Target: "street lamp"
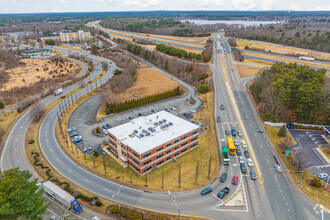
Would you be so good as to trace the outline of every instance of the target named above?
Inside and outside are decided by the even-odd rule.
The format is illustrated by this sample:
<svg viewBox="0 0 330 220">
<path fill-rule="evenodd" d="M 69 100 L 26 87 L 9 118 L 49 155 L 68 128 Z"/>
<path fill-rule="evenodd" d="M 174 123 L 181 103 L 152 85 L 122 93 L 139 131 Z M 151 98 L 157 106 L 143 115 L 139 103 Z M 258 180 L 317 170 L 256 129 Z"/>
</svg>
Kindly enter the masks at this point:
<svg viewBox="0 0 330 220">
<path fill-rule="evenodd" d="M 118 191 L 118 192 L 113 195 L 112 194 L 112 198 L 115 198 L 113 197 L 117 195 L 117 202 L 119 207 L 119 211 L 120 211 L 120 207 L 119 198 L 119 193 L 122 187 L 122 185 L 121 185 Z"/>
<path fill-rule="evenodd" d="M 168 191 L 168 194 L 175 205 L 177 207 L 178 211 L 179 220 L 180 220 L 180 209 L 178 205 L 176 204 L 175 200 L 175 196 L 170 193 L 172 192 Z"/>
</svg>

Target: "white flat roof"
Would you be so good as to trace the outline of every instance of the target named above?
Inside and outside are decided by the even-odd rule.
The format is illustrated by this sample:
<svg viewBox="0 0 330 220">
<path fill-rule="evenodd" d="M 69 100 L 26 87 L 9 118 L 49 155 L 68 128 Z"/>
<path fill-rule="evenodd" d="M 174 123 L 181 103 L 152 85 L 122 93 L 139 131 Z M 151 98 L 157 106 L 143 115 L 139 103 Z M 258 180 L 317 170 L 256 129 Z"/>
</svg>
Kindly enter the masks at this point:
<svg viewBox="0 0 330 220">
<path fill-rule="evenodd" d="M 154 148 L 166 143 L 183 135 L 199 128 L 200 127 L 195 124 L 187 121 L 168 112 L 162 111 L 146 116 L 142 116 L 134 119 L 126 123 L 113 128 L 108 129 L 108 131 L 124 144 L 128 146 L 138 153 L 142 154 Z"/>
</svg>

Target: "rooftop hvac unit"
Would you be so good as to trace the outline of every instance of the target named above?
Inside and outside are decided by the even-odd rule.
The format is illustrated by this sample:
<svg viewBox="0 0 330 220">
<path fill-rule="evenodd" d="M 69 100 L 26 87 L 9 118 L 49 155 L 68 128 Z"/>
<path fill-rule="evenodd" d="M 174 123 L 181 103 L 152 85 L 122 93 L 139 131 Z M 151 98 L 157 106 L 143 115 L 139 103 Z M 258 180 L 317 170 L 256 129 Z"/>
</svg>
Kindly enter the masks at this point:
<svg viewBox="0 0 330 220">
<path fill-rule="evenodd" d="M 152 127 L 148 127 L 148 130 L 151 131 L 152 129 Z"/>
<path fill-rule="evenodd" d="M 134 133 L 138 133 L 138 130 L 134 130 Z"/>
<path fill-rule="evenodd" d="M 159 123 L 160 124 L 164 123 L 160 120 Z"/>
<path fill-rule="evenodd" d="M 171 122 L 168 123 L 170 126 L 174 124 Z"/>
<path fill-rule="evenodd" d="M 142 138 L 143 136 L 144 138 L 144 134 L 142 132 L 139 136 Z"/>
<path fill-rule="evenodd" d="M 153 128 L 151 131 L 151 132 L 155 132 L 157 130 Z"/>
<path fill-rule="evenodd" d="M 164 119 L 161 121 L 165 122 L 168 120 Z"/>
<path fill-rule="evenodd" d="M 149 136 L 151 134 L 148 132 L 146 132 L 146 136 Z"/>
<path fill-rule="evenodd" d="M 144 129 L 141 131 L 144 133 L 148 132 Z"/>
<path fill-rule="evenodd" d="M 164 124 L 164 126 L 169 127 L 169 125 L 168 124 Z"/>
<path fill-rule="evenodd" d="M 157 126 L 158 124 L 158 122 L 155 122 L 154 125 Z"/>
</svg>

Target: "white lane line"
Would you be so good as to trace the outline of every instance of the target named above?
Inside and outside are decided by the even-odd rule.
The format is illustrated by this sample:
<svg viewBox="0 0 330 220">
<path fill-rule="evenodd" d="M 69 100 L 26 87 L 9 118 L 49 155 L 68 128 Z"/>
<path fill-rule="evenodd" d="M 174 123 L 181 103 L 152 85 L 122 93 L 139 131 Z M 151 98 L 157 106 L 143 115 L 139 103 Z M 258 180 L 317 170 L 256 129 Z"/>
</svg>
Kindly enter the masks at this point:
<svg viewBox="0 0 330 220">
<path fill-rule="evenodd" d="M 60 162 L 59 158 L 55 158 L 58 159 L 56 160 Z"/>
<path fill-rule="evenodd" d="M 128 197 L 134 200 L 138 199 L 137 198 L 131 197 L 130 196 Z"/>
<path fill-rule="evenodd" d="M 52 151 L 52 149 L 50 148 L 51 153 Z"/>
<path fill-rule="evenodd" d="M 19 160 L 17 158 L 17 162 L 19 165 Z"/>
<path fill-rule="evenodd" d="M 106 191 L 111 192 L 113 192 L 109 189 L 105 188 Z"/>
<path fill-rule="evenodd" d="M 269 163 L 269 161 L 270 160 L 266 159 L 267 163 Z"/>
<path fill-rule="evenodd" d="M 69 172 L 73 172 L 69 169 L 68 170 Z"/>
<path fill-rule="evenodd" d="M 47 135 L 48 130 L 46 130 L 45 132 Z"/>
<path fill-rule="evenodd" d="M 46 139 L 46 142 L 48 142 L 48 139 Z"/>
<path fill-rule="evenodd" d="M 274 177 L 276 181 L 278 181 L 275 175 Z"/>
<path fill-rule="evenodd" d="M 82 179 L 86 182 L 90 182 L 88 180 L 84 179 Z"/>
<path fill-rule="evenodd" d="M 263 148 L 261 144 L 260 146 L 262 148 Z"/>
</svg>

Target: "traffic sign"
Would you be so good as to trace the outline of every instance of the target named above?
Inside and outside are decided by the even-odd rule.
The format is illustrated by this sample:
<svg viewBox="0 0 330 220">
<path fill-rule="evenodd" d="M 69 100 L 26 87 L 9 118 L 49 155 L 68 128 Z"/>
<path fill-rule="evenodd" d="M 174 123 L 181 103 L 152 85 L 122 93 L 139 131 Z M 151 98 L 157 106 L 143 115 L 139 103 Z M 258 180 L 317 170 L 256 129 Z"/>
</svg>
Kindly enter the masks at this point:
<svg viewBox="0 0 330 220">
<path fill-rule="evenodd" d="M 290 150 L 286 150 L 285 152 L 285 156 L 288 156 L 290 152 Z"/>
</svg>

